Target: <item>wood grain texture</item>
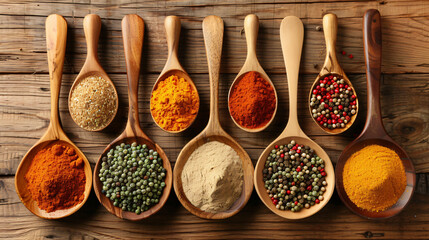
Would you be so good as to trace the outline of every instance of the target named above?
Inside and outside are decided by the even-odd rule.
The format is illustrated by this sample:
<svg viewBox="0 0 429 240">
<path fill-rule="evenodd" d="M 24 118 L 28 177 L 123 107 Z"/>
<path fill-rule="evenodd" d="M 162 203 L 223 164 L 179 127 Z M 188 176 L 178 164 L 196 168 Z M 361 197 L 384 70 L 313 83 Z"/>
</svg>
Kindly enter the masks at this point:
<svg viewBox="0 0 429 240">
<path fill-rule="evenodd" d="M 428 238 L 429 155 L 429 44 L 429 5 L 428 1 L 394 0 L 363 1 L 349 0 L 304 0 L 300 1 L 222 0 L 209 3 L 203 0 L 147 1 L 123 0 L 119 1 L 87 0 L 20 0 L 14 1 L 0 0 L 0 144 L 0 239 L 34 239 L 47 238 L 66 239 L 169 238 L 258 238 L 393 239 Z M 121 31 L 121 20 L 125 14 L 137 13 L 145 20 L 145 38 L 139 85 L 139 114 L 141 126 L 152 140 L 162 146 L 172 165 L 185 144 L 202 131 L 207 124 L 209 113 L 209 78 L 201 23 L 205 16 L 215 14 L 221 16 L 225 24 L 224 39 L 219 84 L 219 115 L 221 125 L 248 153 L 254 164 L 266 146 L 276 138 L 285 127 L 288 116 L 288 90 L 280 45 L 279 30 L 281 20 L 287 15 L 296 15 L 303 20 L 305 36 L 300 71 L 298 93 L 298 119 L 303 130 L 324 149 L 335 164 L 343 149 L 362 131 L 366 115 L 366 81 L 362 37 L 362 16 L 368 8 L 377 8 L 383 17 L 382 30 L 382 45 L 381 114 L 387 132 L 410 156 L 418 173 L 416 193 L 409 206 L 397 216 L 389 220 L 369 221 L 352 214 L 341 202 L 336 192 L 327 206 L 314 216 L 304 220 L 290 221 L 280 218 L 267 209 L 255 193 L 240 213 L 226 220 L 220 221 L 201 220 L 185 210 L 172 192 L 164 208 L 148 219 L 137 223 L 118 219 L 103 208 L 93 192 L 84 207 L 74 215 L 59 221 L 41 220 L 29 212 L 20 202 L 13 185 L 13 177 L 23 156 L 48 128 L 50 113 L 50 93 L 44 29 L 46 16 L 52 13 L 63 14 L 69 23 L 65 65 L 59 102 L 60 119 L 64 130 L 70 138 L 85 154 L 93 167 L 106 146 L 125 128 L 128 109 L 127 83 Z M 337 58 L 360 96 L 360 110 L 356 122 L 348 132 L 337 136 L 329 136 L 313 123 L 306 104 L 311 85 L 320 71 L 326 56 L 323 32 L 315 28 L 322 25 L 322 16 L 330 11 L 338 16 Z M 67 98 L 70 87 L 86 60 L 86 46 L 82 20 L 89 12 L 100 15 L 102 24 L 98 49 L 100 63 L 115 84 L 119 98 L 118 114 L 110 126 L 101 132 L 88 132 L 75 125 L 68 112 Z M 201 107 L 196 120 L 189 129 L 176 135 L 163 132 L 151 119 L 149 109 L 150 92 L 168 58 L 167 42 L 165 38 L 164 21 L 167 15 L 179 16 L 182 24 L 178 57 L 181 64 L 193 79 L 200 95 Z M 278 98 L 278 111 L 271 125 L 261 133 L 248 133 L 236 127 L 229 115 L 227 107 L 227 94 L 230 86 L 246 59 L 246 39 L 243 31 L 243 19 L 252 12 L 260 18 L 260 25 L 256 53 L 262 66 L 276 87 Z M 348 55 L 338 54 L 344 49 Z"/>
</svg>

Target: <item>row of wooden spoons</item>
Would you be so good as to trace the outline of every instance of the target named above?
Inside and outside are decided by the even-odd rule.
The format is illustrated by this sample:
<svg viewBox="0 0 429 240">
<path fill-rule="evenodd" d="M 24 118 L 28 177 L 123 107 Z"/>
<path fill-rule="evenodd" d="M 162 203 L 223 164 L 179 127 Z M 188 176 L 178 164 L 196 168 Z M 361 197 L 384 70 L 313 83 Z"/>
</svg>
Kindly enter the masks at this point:
<svg viewBox="0 0 429 240">
<path fill-rule="evenodd" d="M 287 72 L 289 95 L 289 121 L 281 135 L 268 146 L 259 159 L 254 173 L 251 160 L 243 148 L 223 130 L 219 122 L 218 101 L 218 85 L 223 36 L 223 20 L 216 16 L 207 16 L 203 22 L 203 31 L 208 61 L 210 82 L 210 117 L 207 127 L 184 147 L 179 155 L 172 175 L 170 163 L 163 150 L 142 131 L 139 124 L 137 96 L 144 28 L 143 20 L 136 15 L 126 15 L 122 22 L 122 29 L 127 71 L 129 110 L 127 125 L 123 133 L 107 146 L 101 157 L 113 146 L 122 143 L 132 143 L 145 144 L 159 153 L 167 170 L 166 187 L 159 203 L 141 214 L 123 211 L 113 205 L 111 201 L 102 194 L 98 173 L 100 169 L 100 158 L 95 168 L 93 181 L 95 192 L 103 206 L 118 217 L 134 220 L 145 218 L 157 212 L 164 204 L 168 198 L 174 176 L 174 189 L 183 206 L 197 216 L 212 219 L 220 219 L 229 217 L 240 211 L 247 202 L 253 190 L 253 180 L 258 194 L 266 206 L 275 213 L 285 218 L 294 219 L 307 217 L 319 211 L 329 200 L 333 193 L 335 184 L 335 175 L 333 166 L 326 152 L 303 132 L 298 124 L 297 111 L 297 99 L 299 68 L 304 30 L 302 22 L 295 16 L 286 17 L 281 23 L 280 32 L 281 43 Z M 382 42 L 379 30 L 380 16 L 377 10 L 370 10 L 365 14 L 364 39 L 368 73 L 368 113 L 367 124 L 361 136 L 347 147 L 341 156 L 337 169 L 337 188 L 341 198 L 351 210 L 365 217 L 385 217 L 394 215 L 401 210 L 411 197 L 415 182 L 415 177 L 412 164 L 405 152 L 388 137 L 382 125 L 379 105 L 380 53 L 381 46 L 373 44 Z M 47 132 L 25 156 L 18 169 L 16 176 L 16 189 L 26 207 L 36 215 L 46 218 L 59 218 L 67 216 L 78 210 L 85 202 L 91 190 L 92 175 L 89 163 L 83 154 L 66 136 L 58 121 L 58 100 L 65 50 L 65 43 L 67 28 L 65 20 L 60 15 L 50 15 L 46 22 L 49 69 L 51 86 L 51 123 Z M 320 204 L 296 213 L 288 211 L 282 211 L 275 208 L 265 191 L 262 179 L 262 169 L 266 159 L 273 146 L 283 144 L 295 140 L 314 149 L 319 157 L 325 160 L 328 186 L 324 201 Z M 371 214 L 352 207 L 342 187 L 342 167 L 350 154 L 369 142 L 373 141 L 392 148 L 399 153 L 407 170 L 408 187 L 406 193 L 393 208 L 393 212 L 389 210 L 382 212 L 385 214 Z M 243 193 L 230 210 L 215 214 L 202 211 L 191 204 L 186 198 L 181 185 L 181 172 L 189 156 L 196 148 L 209 141 L 215 140 L 222 142 L 232 147 L 239 155 L 243 163 L 244 177 Z M 49 213 L 40 210 L 26 191 L 24 175 L 35 153 L 53 141 L 65 141 L 72 145 L 85 162 L 86 185 L 85 190 L 85 200 L 73 208 Z M 173 70 L 177 74 L 187 74 L 179 64 L 168 64 L 177 60 L 177 41 L 170 41 L 178 37 L 172 37 L 168 40 L 169 52 L 169 59 L 158 80 Z M 244 66 L 237 78 L 248 69 L 258 71 L 268 78 L 257 60 L 255 52 L 256 38 L 248 38 L 249 55 Z M 255 36 L 255 29 L 245 25 L 246 33 Z M 173 35 L 178 36 L 177 24 L 172 18 Z M 245 20 L 249 22 L 255 21 L 254 15 Z"/>
</svg>

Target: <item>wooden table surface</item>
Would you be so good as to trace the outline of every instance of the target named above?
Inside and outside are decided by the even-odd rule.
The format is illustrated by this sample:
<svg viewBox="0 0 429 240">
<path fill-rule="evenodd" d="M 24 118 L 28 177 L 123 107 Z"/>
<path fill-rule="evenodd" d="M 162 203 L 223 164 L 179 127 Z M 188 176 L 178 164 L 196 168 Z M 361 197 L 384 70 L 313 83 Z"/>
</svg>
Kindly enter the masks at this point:
<svg viewBox="0 0 429 240">
<path fill-rule="evenodd" d="M 265 1 L 261 0 L 175 1 L 135 1 L 71 0 L 49 1 L 0 0 L 0 238 L 13 239 L 57 238 L 61 239 L 166 238 L 277 238 L 375 239 L 416 238 L 427 239 L 429 235 L 429 104 L 429 1 L 386 0 L 372 1 L 335 0 Z M 383 43 L 381 100 L 383 121 L 388 132 L 407 152 L 413 161 L 418 177 L 417 191 L 409 205 L 403 212 L 393 218 L 379 221 L 366 220 L 351 213 L 341 202 L 336 192 L 323 211 L 307 219 L 295 221 L 282 219 L 271 212 L 262 204 L 255 192 L 244 209 L 232 218 L 221 221 L 202 220 L 182 208 L 173 191 L 164 208 L 151 218 L 138 222 L 131 222 L 119 219 L 109 213 L 101 206 L 93 193 L 83 208 L 75 214 L 62 220 L 43 220 L 31 214 L 19 200 L 14 187 L 14 175 L 24 154 L 44 133 L 49 123 L 50 103 L 49 83 L 44 23 L 49 14 L 55 13 L 63 15 L 69 23 L 66 58 L 60 98 L 60 115 L 65 132 L 87 156 L 93 167 L 104 147 L 126 127 L 127 95 L 125 68 L 120 22 L 125 14 L 138 13 L 145 21 L 145 34 L 139 96 L 141 125 L 144 131 L 164 149 L 173 165 L 182 147 L 202 130 L 208 121 L 209 98 L 208 72 L 202 30 L 202 21 L 205 16 L 213 14 L 223 17 L 225 29 L 220 82 L 220 110 L 221 124 L 248 152 L 255 164 L 262 151 L 285 127 L 288 114 L 288 92 L 279 36 L 280 21 L 290 14 L 301 18 L 306 28 L 299 83 L 299 120 L 304 131 L 327 151 L 335 163 L 341 152 L 362 130 L 366 113 L 366 82 L 362 38 L 362 15 L 369 8 L 379 9 L 382 16 Z M 330 136 L 320 130 L 310 118 L 306 101 L 310 87 L 324 61 L 325 47 L 322 25 L 322 15 L 329 12 L 337 14 L 339 25 L 337 51 L 346 51 L 346 55 L 339 54 L 339 60 L 357 90 L 362 108 L 353 129 L 339 136 Z M 99 14 L 102 20 L 99 54 L 100 61 L 117 87 L 120 103 L 119 113 L 113 124 L 105 131 L 98 133 L 89 132 L 80 128 L 72 121 L 67 108 L 67 96 L 73 81 L 83 64 L 86 56 L 86 47 L 82 25 L 84 16 L 90 13 Z M 163 21 L 168 14 L 181 17 L 182 25 L 179 59 L 197 85 L 201 99 L 201 110 L 195 123 L 190 129 L 179 135 L 165 133 L 153 123 L 149 111 L 149 97 L 150 91 L 167 58 L 167 50 Z M 261 133 L 248 134 L 234 125 L 227 111 L 227 93 L 229 87 L 245 60 L 246 50 L 243 22 L 245 15 L 256 13 L 261 18 L 257 51 L 261 64 L 275 84 L 279 98 L 278 112 L 272 125 Z"/>
</svg>

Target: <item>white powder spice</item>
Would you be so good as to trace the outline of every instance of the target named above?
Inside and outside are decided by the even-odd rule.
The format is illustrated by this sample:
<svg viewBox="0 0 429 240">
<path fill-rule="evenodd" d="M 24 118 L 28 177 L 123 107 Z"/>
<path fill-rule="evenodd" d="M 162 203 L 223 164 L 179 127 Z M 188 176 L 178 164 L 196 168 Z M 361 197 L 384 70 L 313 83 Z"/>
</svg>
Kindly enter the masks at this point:
<svg viewBox="0 0 429 240">
<path fill-rule="evenodd" d="M 243 175 L 242 162 L 236 151 L 226 144 L 216 141 L 211 141 L 199 147 L 191 154 L 182 171 L 182 184 L 185 195 L 192 204 L 204 211 L 214 213 L 220 212 L 228 210 L 241 195 L 243 186 Z"/>
</svg>

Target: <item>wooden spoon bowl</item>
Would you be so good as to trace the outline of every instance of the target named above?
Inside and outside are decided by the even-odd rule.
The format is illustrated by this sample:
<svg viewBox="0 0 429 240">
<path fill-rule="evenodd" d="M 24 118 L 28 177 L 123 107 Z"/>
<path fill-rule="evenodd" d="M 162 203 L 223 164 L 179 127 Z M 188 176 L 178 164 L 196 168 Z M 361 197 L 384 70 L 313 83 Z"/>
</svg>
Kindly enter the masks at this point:
<svg viewBox="0 0 429 240">
<path fill-rule="evenodd" d="M 207 127 L 197 136 L 187 144 L 181 151 L 176 162 L 173 175 L 174 181 L 174 189 L 179 200 L 186 209 L 193 214 L 199 217 L 207 219 L 224 219 L 232 216 L 239 212 L 245 205 L 249 199 L 253 189 L 253 165 L 250 158 L 244 149 L 229 135 L 223 130 L 219 122 L 218 103 L 218 88 L 220 64 L 222 48 L 223 34 L 224 27 L 223 20 L 217 16 L 207 16 L 203 22 L 203 31 L 208 61 L 210 82 L 210 115 Z M 226 211 L 215 213 L 206 212 L 194 206 L 187 198 L 183 190 L 182 181 L 182 171 L 189 157 L 196 149 L 209 141 L 218 141 L 228 145 L 236 151 L 242 161 L 243 175 L 243 190 L 241 195 L 231 207 Z"/>
<path fill-rule="evenodd" d="M 137 96 L 138 92 L 138 82 L 140 70 L 141 56 L 143 43 L 144 27 L 144 21 L 137 15 L 131 14 L 124 17 L 122 21 L 122 30 L 126 63 L 127 71 L 128 90 L 129 100 L 129 111 L 127 124 L 123 133 L 109 145 L 105 149 L 97 162 L 94 172 L 94 190 L 101 204 L 111 213 L 120 218 L 136 221 L 149 217 L 159 211 L 164 205 L 167 200 L 171 190 L 172 182 L 172 172 L 170 163 L 164 151 L 145 134 L 140 127 L 139 121 Z M 113 205 L 113 202 L 102 193 L 102 184 L 99 179 L 99 175 L 102 159 L 112 147 L 122 143 L 130 144 L 136 142 L 140 145 L 146 144 L 151 149 L 157 151 L 163 162 L 163 166 L 166 170 L 165 187 L 162 195 L 158 203 L 150 208 L 150 209 L 139 214 L 132 212 L 124 211 L 120 208 Z"/>
<path fill-rule="evenodd" d="M 198 103 L 200 103 L 199 96 L 197 89 L 194 83 L 191 78 L 181 65 L 178 59 L 178 47 L 180 36 L 181 23 L 179 18 L 176 16 L 167 16 L 164 23 L 165 27 L 168 49 L 168 58 L 166 64 L 163 69 L 153 87 L 152 92 L 157 89 L 158 83 L 173 75 L 175 75 L 180 78 L 184 78 L 191 86 L 196 93 L 197 93 Z M 158 123 L 153 116 L 152 111 L 150 111 L 152 118 L 156 125 L 166 132 L 173 133 L 179 133 L 184 131 L 192 125 L 196 118 L 198 114 L 199 108 L 198 104 L 198 109 L 196 114 L 192 121 L 184 128 L 178 131 L 173 131 L 167 130 L 161 127 Z M 152 97 L 150 101 L 152 102 Z"/>
<path fill-rule="evenodd" d="M 59 96 L 61 84 L 66 43 L 67 27 L 66 21 L 61 15 L 51 14 L 46 20 L 46 28 L 47 50 L 49 69 L 51 96 L 51 110 L 50 123 L 47 131 L 42 137 L 26 154 L 18 167 L 15 177 L 15 185 L 16 191 L 20 199 L 27 208 L 34 214 L 39 217 L 47 219 L 57 219 L 69 216 L 78 210 L 84 205 L 90 194 L 92 182 L 92 173 L 90 165 L 86 157 L 74 143 L 67 137 L 62 128 L 59 120 L 58 109 Z M 85 178 L 86 176 L 84 195 L 84 200 L 78 204 L 68 209 L 54 211 L 49 213 L 39 208 L 36 201 L 32 199 L 31 195 L 27 188 L 27 183 L 25 176 L 36 154 L 43 149 L 49 147 L 55 143 L 59 143 L 74 149 L 79 157 L 83 160 L 84 164 Z"/>
<path fill-rule="evenodd" d="M 370 219 L 380 219 L 394 216 L 401 212 L 411 199 L 416 183 L 416 178 L 414 168 L 412 162 L 404 150 L 389 137 L 383 125 L 380 107 L 380 90 L 381 68 L 381 20 L 380 13 L 374 9 L 366 10 L 363 21 L 364 25 L 363 31 L 364 41 L 365 59 L 367 71 L 368 105 L 366 124 L 360 136 L 346 147 L 341 154 L 336 167 L 336 171 L 337 177 L 336 181 L 338 193 L 343 202 L 351 211 L 360 216 Z M 403 193 L 395 205 L 383 211 L 376 212 L 372 212 L 358 208 L 349 198 L 344 188 L 343 181 L 343 172 L 345 164 L 351 155 L 356 152 L 365 147 L 373 144 L 380 145 L 394 150 L 400 157 L 405 170 L 407 185 Z"/>
<path fill-rule="evenodd" d="M 263 152 L 258 160 L 255 170 L 254 176 L 255 188 L 262 202 L 274 213 L 284 218 L 291 219 L 299 219 L 308 217 L 320 211 L 329 201 L 334 191 L 335 181 L 335 172 L 331 160 L 325 151 L 316 143 L 309 138 L 301 129 L 298 122 L 297 109 L 298 78 L 300 61 L 304 35 L 304 28 L 300 19 L 294 16 L 288 16 L 282 20 L 280 30 L 281 44 L 287 72 L 289 95 L 289 118 L 287 126 L 277 139 L 272 142 Z M 327 183 L 325 193 L 323 194 L 324 200 L 308 209 L 304 208 L 297 212 L 288 211 L 277 209 L 271 200 L 266 190 L 262 172 L 264 168 L 266 160 L 271 151 L 275 145 L 282 145 L 290 143 L 294 139 L 298 144 L 302 144 L 315 150 L 316 155 L 324 160 L 326 176 L 325 178 Z"/>
<path fill-rule="evenodd" d="M 108 122 L 104 125 L 96 129 L 89 129 L 85 128 L 85 130 L 92 131 L 100 131 L 106 128 L 113 121 L 118 109 L 118 95 L 115 87 L 113 83 L 107 74 L 101 66 L 98 60 L 98 56 L 97 51 L 98 47 L 98 43 L 101 27 L 101 20 L 99 16 L 95 14 L 89 14 L 85 16 L 83 23 L 85 35 L 87 46 L 87 57 L 85 62 L 79 74 L 76 78 L 70 90 L 69 95 L 68 102 L 69 110 L 70 112 L 71 100 L 72 102 L 71 96 L 76 86 L 83 80 L 88 77 L 94 76 L 103 78 L 106 81 L 113 87 L 116 101 L 116 107 Z M 80 126 L 73 117 L 72 118 L 76 124 Z"/>
<path fill-rule="evenodd" d="M 319 74 L 316 78 L 310 90 L 309 95 L 308 101 L 310 104 L 310 99 L 312 98 L 312 94 L 315 87 L 319 85 L 319 81 L 329 75 L 333 75 L 342 79 L 344 79 L 344 83 L 350 86 L 352 90 L 354 95 L 357 96 L 355 89 L 343 70 L 340 65 L 337 58 L 336 53 L 337 29 L 338 29 L 337 16 L 334 14 L 326 14 L 323 18 L 323 27 L 325 39 L 326 47 L 326 57 L 325 62 Z M 339 134 L 346 131 L 352 126 L 355 121 L 358 114 L 359 105 L 358 98 L 356 98 L 356 113 L 350 117 L 350 121 L 346 125 L 344 128 L 336 128 L 330 129 L 322 126 L 314 119 L 311 106 L 309 105 L 309 111 L 312 119 L 321 129 L 327 133 L 332 134 Z"/>
<path fill-rule="evenodd" d="M 245 17 L 244 23 L 244 28 L 246 37 L 247 47 L 248 51 L 246 61 L 234 80 L 229 90 L 228 97 L 228 107 L 230 114 L 231 118 L 236 125 L 241 129 L 248 132 L 259 132 L 264 130 L 270 125 L 274 118 L 276 114 L 278 103 L 278 99 L 276 90 L 274 85 L 271 80 L 262 67 L 259 62 L 256 53 L 256 46 L 257 38 L 259 27 L 259 18 L 254 14 L 250 14 Z M 270 120 L 264 126 L 257 128 L 248 128 L 239 124 L 234 118 L 231 113 L 229 102 L 231 92 L 234 87 L 244 76 L 246 74 L 251 71 L 255 71 L 259 73 L 261 77 L 267 81 L 272 87 L 274 91 L 275 97 L 275 101 L 276 105 L 274 111 Z"/>
</svg>

